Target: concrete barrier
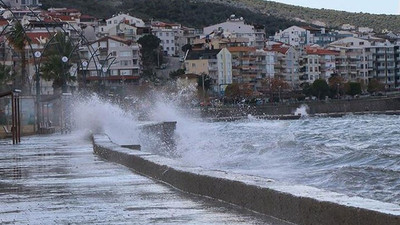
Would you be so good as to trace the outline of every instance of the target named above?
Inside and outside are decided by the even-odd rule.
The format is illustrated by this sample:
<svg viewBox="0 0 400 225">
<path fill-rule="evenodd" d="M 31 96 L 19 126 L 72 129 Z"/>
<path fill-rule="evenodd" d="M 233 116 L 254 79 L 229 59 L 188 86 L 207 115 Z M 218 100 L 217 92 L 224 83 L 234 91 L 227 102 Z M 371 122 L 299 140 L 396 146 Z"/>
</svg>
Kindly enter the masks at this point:
<svg viewBox="0 0 400 225">
<path fill-rule="evenodd" d="M 104 134 L 93 134 L 94 152 L 105 159 L 125 165 L 144 175 L 163 181 L 183 191 L 200 195 L 207 196 L 247 208 L 251 210 L 301 225 L 400 225 L 400 206 L 388 203 L 357 197 L 352 197 L 307 186 L 282 184 L 269 179 L 252 176 L 209 170 L 201 168 L 183 166 L 178 161 L 145 152 L 133 151 L 115 144 Z"/>
</svg>

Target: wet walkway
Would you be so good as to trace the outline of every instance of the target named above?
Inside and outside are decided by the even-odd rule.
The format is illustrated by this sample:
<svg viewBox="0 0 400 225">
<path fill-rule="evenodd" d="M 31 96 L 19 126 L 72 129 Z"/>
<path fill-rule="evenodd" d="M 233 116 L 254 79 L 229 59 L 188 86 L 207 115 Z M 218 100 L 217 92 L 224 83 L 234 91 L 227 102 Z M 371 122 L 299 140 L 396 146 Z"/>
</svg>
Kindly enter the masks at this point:
<svg viewBox="0 0 400 225">
<path fill-rule="evenodd" d="M 271 224 L 282 225 L 287 224 L 280 221 L 214 200 L 183 193 L 171 187 L 134 173 L 126 167 L 104 161 L 93 154 L 91 142 L 71 135 L 67 136 L 54 135 L 46 137 L 23 137 L 21 145 L 12 146 L 9 141 L 0 142 L 0 224 Z"/>
</svg>

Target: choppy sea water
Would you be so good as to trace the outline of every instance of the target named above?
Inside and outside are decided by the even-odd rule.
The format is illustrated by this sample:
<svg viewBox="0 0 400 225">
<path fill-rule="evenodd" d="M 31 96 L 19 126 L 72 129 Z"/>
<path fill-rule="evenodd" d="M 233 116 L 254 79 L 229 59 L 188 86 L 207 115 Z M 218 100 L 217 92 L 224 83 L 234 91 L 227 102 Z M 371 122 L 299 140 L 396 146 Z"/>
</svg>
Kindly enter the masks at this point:
<svg viewBox="0 0 400 225">
<path fill-rule="evenodd" d="M 346 194 L 352 196 L 359 196 L 393 203 L 400 204 L 400 116 L 374 115 L 348 116 L 340 118 L 304 118 L 293 121 L 277 121 L 250 119 L 240 121 L 211 123 L 178 120 L 176 157 L 185 163 L 206 168 L 223 170 L 269 178 L 286 183 L 302 184 Z"/>
</svg>

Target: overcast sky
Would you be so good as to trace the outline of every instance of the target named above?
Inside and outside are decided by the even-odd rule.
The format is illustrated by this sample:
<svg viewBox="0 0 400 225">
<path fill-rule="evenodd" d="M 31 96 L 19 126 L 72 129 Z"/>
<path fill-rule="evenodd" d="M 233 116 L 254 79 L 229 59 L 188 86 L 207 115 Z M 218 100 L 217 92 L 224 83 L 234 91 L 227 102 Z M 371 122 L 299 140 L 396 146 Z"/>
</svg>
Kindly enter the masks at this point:
<svg viewBox="0 0 400 225">
<path fill-rule="evenodd" d="M 342 10 L 352 12 L 363 12 L 379 14 L 395 14 L 399 15 L 400 10 L 399 5 L 399 0 L 271 0 L 278 2 L 315 8 L 320 8 Z"/>
</svg>

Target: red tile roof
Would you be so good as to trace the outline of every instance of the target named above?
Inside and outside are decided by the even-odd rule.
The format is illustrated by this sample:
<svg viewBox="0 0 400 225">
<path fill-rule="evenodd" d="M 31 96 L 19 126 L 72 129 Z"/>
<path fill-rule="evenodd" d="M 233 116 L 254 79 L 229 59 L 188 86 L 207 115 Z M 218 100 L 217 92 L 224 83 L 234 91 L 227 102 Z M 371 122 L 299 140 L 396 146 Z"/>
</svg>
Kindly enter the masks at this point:
<svg viewBox="0 0 400 225">
<path fill-rule="evenodd" d="M 238 46 L 236 47 L 228 47 L 228 50 L 231 52 L 252 52 L 256 51 L 256 48 L 254 47 L 246 47 Z"/>
<path fill-rule="evenodd" d="M 307 54 L 312 55 L 312 54 L 317 55 L 339 55 L 339 53 L 340 52 L 331 50 L 316 48 L 308 47 L 305 49 Z"/>
<path fill-rule="evenodd" d="M 40 44 L 39 40 L 44 39 L 50 39 L 48 38 L 52 35 L 47 32 L 27 32 L 26 34 L 31 41 L 32 44 Z"/>
</svg>

